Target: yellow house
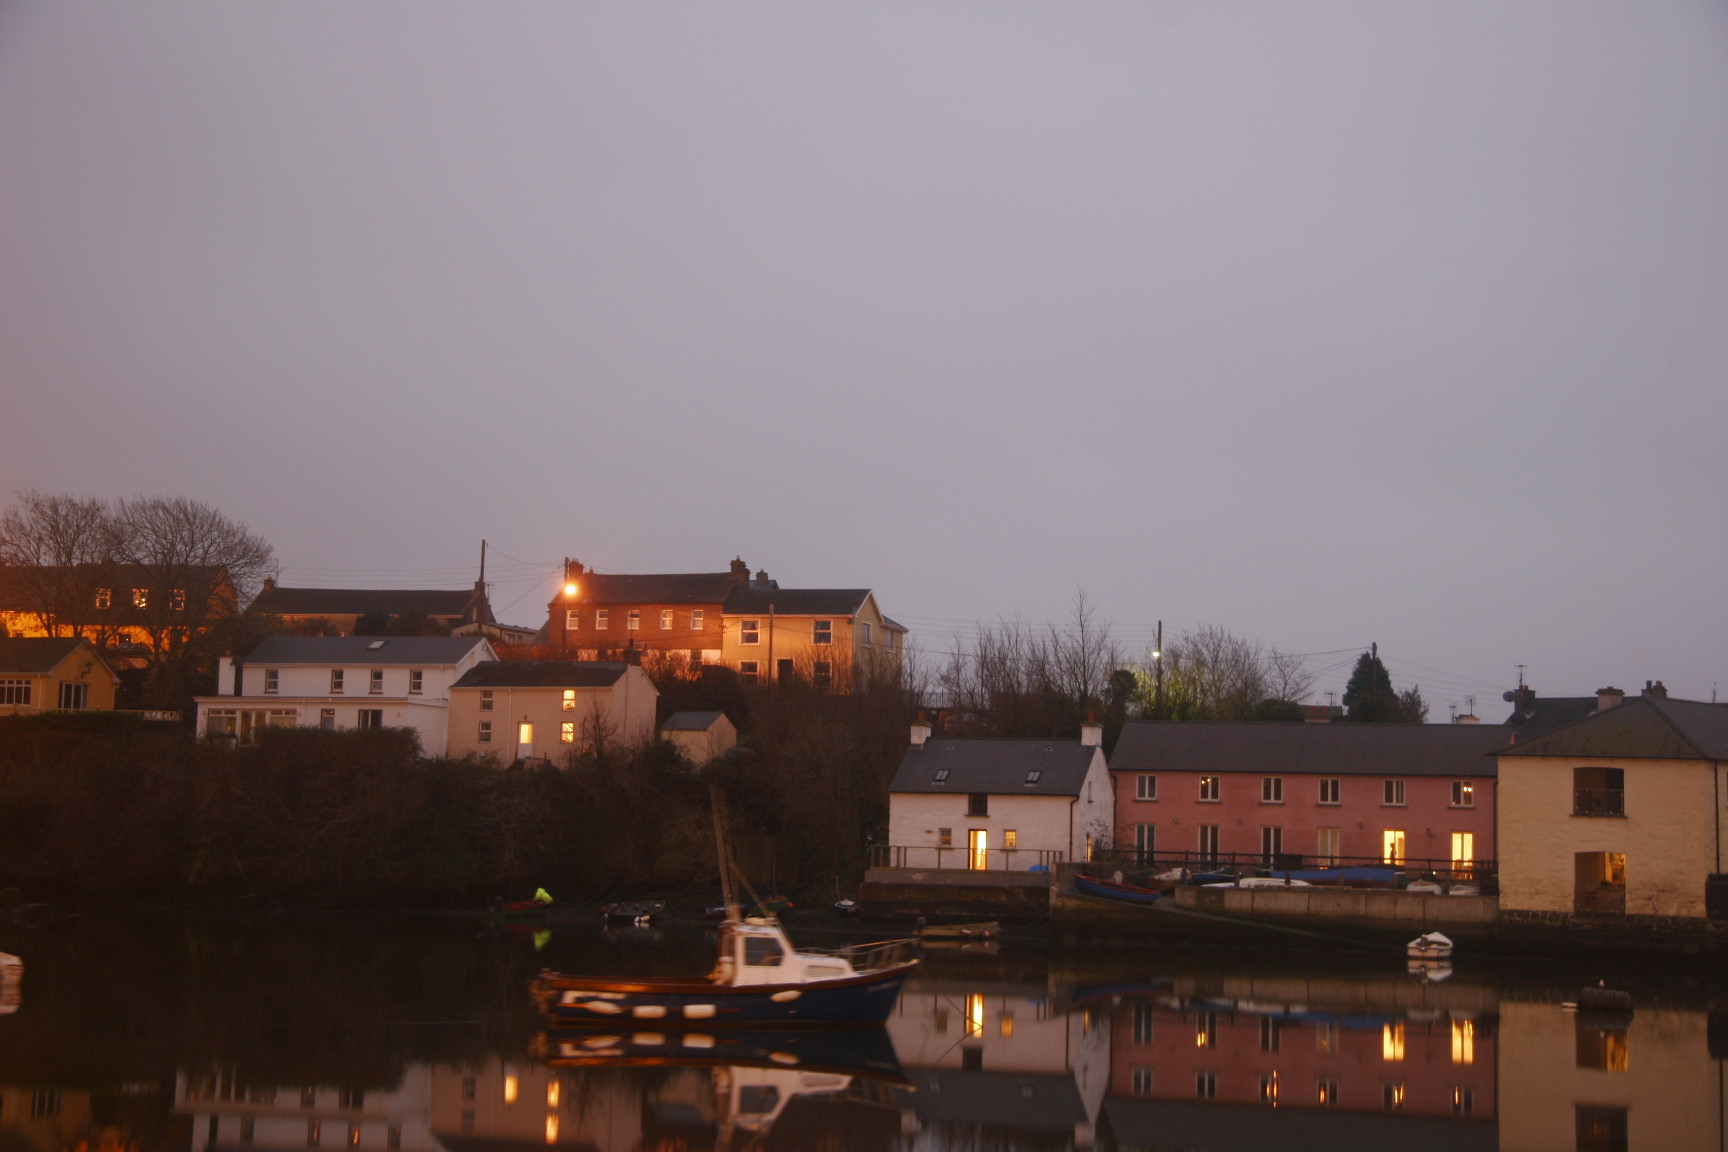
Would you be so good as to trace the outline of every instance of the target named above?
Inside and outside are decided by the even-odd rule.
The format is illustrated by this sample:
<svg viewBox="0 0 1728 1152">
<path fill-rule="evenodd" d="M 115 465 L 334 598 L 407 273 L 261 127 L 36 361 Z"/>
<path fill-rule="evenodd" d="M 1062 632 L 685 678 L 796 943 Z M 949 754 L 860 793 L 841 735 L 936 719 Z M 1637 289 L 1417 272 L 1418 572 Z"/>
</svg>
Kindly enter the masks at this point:
<svg viewBox="0 0 1728 1152">
<path fill-rule="evenodd" d="M 118 677 L 90 641 L 78 638 L 0 637 L 0 715 L 32 714 L 59 710 L 114 709 Z"/>
<path fill-rule="evenodd" d="M 1724 819 L 1728 796 L 1728 706 L 1669 699 L 1658 682 L 1644 696 L 1621 702 L 1617 690 L 1603 690 L 1601 709 L 1585 718 L 1507 748 L 1500 754 L 1497 816 L 1502 912 L 1705 918 L 1707 879 L 1724 872 Z"/>
<path fill-rule="evenodd" d="M 555 760 L 576 752 L 592 751 L 602 745 L 641 746 L 654 738 L 658 691 L 639 665 L 623 662 L 543 661 L 491 661 L 471 668 L 450 687 L 448 750 L 450 756 L 475 754 L 506 763 L 518 760 Z"/>
</svg>

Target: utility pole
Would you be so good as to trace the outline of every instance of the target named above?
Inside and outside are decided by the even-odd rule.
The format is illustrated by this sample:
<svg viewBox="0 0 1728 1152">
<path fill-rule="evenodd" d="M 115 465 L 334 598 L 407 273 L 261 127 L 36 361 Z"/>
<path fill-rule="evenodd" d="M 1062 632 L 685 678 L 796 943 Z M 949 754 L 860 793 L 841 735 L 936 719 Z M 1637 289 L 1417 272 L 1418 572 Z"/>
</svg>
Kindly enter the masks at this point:
<svg viewBox="0 0 1728 1152">
<path fill-rule="evenodd" d="M 1154 710 L 1159 719 L 1163 719 L 1163 664 L 1162 621 L 1158 620 L 1156 628 L 1155 648 L 1153 654 L 1155 669 L 1155 695 Z"/>
</svg>

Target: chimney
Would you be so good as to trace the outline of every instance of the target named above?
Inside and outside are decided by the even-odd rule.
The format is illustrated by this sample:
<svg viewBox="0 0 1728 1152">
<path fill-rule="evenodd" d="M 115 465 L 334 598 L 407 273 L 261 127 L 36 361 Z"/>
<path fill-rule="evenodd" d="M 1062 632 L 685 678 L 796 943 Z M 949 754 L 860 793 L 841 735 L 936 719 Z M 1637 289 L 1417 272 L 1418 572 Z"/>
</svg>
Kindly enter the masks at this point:
<svg viewBox="0 0 1728 1152">
<path fill-rule="evenodd" d="M 263 589 L 267 591 L 275 589 L 277 587 L 275 578 L 271 577 L 266 577 L 263 581 Z"/>
<path fill-rule="evenodd" d="M 1597 704 L 1597 712 L 1604 711 L 1623 702 L 1624 694 L 1622 690 L 1610 686 L 1596 690 Z"/>
<path fill-rule="evenodd" d="M 754 587 L 765 589 L 774 587 L 765 569 L 759 569 L 755 578 Z"/>
<path fill-rule="evenodd" d="M 1663 682 L 1659 680 L 1652 682 L 1647 680 L 1642 693 L 1644 697 L 1666 698 L 1668 694 Z"/>
<path fill-rule="evenodd" d="M 1454 723 L 1460 725 L 1476 725 L 1480 724 L 1480 719 L 1474 715 L 1469 713 L 1465 713 L 1454 717 Z"/>
<path fill-rule="evenodd" d="M 1086 722 L 1080 728 L 1080 742 L 1083 747 L 1100 747 L 1102 742 L 1103 728 L 1094 718 L 1089 716 Z"/>
<path fill-rule="evenodd" d="M 629 665 L 641 666 L 643 651 L 637 647 L 633 638 L 622 653 L 623 662 Z"/>
<path fill-rule="evenodd" d="M 910 727 L 910 745 L 915 748 L 923 746 L 931 736 L 932 729 L 925 714 L 920 712 L 917 718 Z"/>
<path fill-rule="evenodd" d="M 734 584 L 739 587 L 746 587 L 749 583 L 749 566 L 740 558 L 736 558 L 731 562 L 730 573 Z"/>
<path fill-rule="evenodd" d="M 1520 716 L 1529 711 L 1533 705 L 1537 695 L 1534 689 L 1521 684 L 1516 690 L 1506 692 L 1503 696 L 1504 700 L 1512 704 L 1514 716 Z"/>
</svg>

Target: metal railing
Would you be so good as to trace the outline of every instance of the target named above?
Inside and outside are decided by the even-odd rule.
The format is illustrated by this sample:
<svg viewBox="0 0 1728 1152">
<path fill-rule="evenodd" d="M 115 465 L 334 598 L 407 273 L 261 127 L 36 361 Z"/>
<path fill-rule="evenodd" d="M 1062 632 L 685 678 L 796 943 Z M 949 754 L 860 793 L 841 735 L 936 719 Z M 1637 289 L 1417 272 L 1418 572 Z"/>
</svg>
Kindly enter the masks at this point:
<svg viewBox="0 0 1728 1152">
<path fill-rule="evenodd" d="M 1581 788 L 1574 788 L 1574 816 L 1599 817 L 1624 817 L 1624 789 Z"/>
<path fill-rule="evenodd" d="M 1269 858 L 1262 853 L 1145 852 L 1133 848 L 1096 850 L 1093 862 L 1112 867 L 1157 873 L 1182 869 L 1190 873 L 1224 872 L 1245 876 L 1353 868 L 1390 869 L 1408 879 L 1430 878 L 1461 882 L 1481 881 L 1497 876 L 1497 862 L 1492 859 L 1454 860 L 1450 858 L 1402 857 L 1393 862 L 1379 856 L 1326 856 L 1280 853 Z"/>
<path fill-rule="evenodd" d="M 1066 859 L 1065 853 L 1055 850 L 1011 848 L 992 848 L 978 854 L 963 846 L 940 846 L 874 845 L 870 847 L 870 866 L 874 868 L 905 869 L 942 869 L 1004 871 L 1020 871 L 1051 870 Z"/>
</svg>

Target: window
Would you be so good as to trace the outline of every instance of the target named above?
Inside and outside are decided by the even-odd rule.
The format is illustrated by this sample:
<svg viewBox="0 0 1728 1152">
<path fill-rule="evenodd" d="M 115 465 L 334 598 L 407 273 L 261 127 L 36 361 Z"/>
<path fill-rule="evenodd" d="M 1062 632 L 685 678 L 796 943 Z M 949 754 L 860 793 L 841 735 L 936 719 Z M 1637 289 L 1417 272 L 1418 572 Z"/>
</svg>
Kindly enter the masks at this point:
<svg viewBox="0 0 1728 1152">
<path fill-rule="evenodd" d="M 387 1126 L 386 1141 L 386 1148 L 391 1149 L 397 1149 L 401 1148 L 402 1127 L 399 1122 L 392 1122 Z"/>
<path fill-rule="evenodd" d="M 1467 876 L 1472 873 L 1474 857 L 1474 832 L 1462 831 L 1451 833 L 1451 862 L 1454 872 Z"/>
<path fill-rule="evenodd" d="M 857 643 L 861 646 L 869 646 L 871 643 L 871 625 L 867 622 L 859 622 L 856 627 Z"/>
<path fill-rule="evenodd" d="M 1452 1018 L 1451 1023 L 1451 1062 L 1456 1065 L 1472 1065 L 1474 1061 L 1475 1020 L 1468 1018 Z"/>
<path fill-rule="evenodd" d="M 491 743 L 493 739 L 493 725 L 491 721 L 480 721 L 478 725 L 477 741 L 482 744 L 487 743 Z"/>
<path fill-rule="evenodd" d="M 1403 1111 L 1406 1095 L 1406 1086 L 1404 1082 L 1388 1082 L 1383 1085 L 1383 1106 L 1386 1110 L 1395 1111 Z"/>
<path fill-rule="evenodd" d="M 1283 804 L 1283 777 L 1262 777 L 1262 792 L 1261 803 Z"/>
<path fill-rule="evenodd" d="M 609 629 L 609 610 L 597 610 L 595 613 L 595 627 L 596 631 L 604 631 Z"/>
<path fill-rule="evenodd" d="M 895 633 L 886 629 L 884 630 L 883 647 L 887 650 L 892 651 L 895 646 Z"/>
<path fill-rule="evenodd" d="M 743 645 L 756 645 L 760 643 L 759 626 L 759 620 L 753 619 L 740 620 L 740 635 L 739 642 Z"/>
<path fill-rule="evenodd" d="M 704 625 L 704 618 L 705 614 L 703 610 L 693 610 L 691 613 L 691 627 L 693 631 L 699 631 L 703 629 Z"/>
<path fill-rule="evenodd" d="M 173 611 L 185 611 L 186 607 L 186 594 L 184 588 L 172 589 L 170 600 L 170 606 Z"/>
<path fill-rule="evenodd" d="M 659 616 L 661 630 L 671 630 L 673 627 L 673 609 L 661 609 Z"/>
<path fill-rule="evenodd" d="M 409 694 L 423 694 L 424 686 L 424 672 L 420 669 L 411 669 L 409 673 Z"/>
<path fill-rule="evenodd" d="M 383 709 L 359 709 L 357 715 L 357 726 L 361 728 L 383 728 Z"/>
<path fill-rule="evenodd" d="M 531 747 L 533 742 L 534 726 L 530 721 L 523 721 L 518 724 L 518 743 L 523 746 Z"/>
<path fill-rule="evenodd" d="M 276 694 L 279 690 L 279 670 L 274 668 L 264 669 L 264 686 L 263 690 L 265 694 Z"/>
<path fill-rule="evenodd" d="M 1388 829 L 1383 832 L 1383 862 L 1392 865 L 1403 865 L 1405 858 L 1405 848 L 1406 840 L 1404 830 Z"/>
<path fill-rule="evenodd" d="M 483 712 L 494 711 L 494 692 L 491 690 L 481 690 L 480 697 L 479 710 Z"/>
<path fill-rule="evenodd" d="M 1473 1114 L 1473 1088 L 1465 1086 L 1454 1086 L 1452 1090 L 1452 1111 L 1454 1115 L 1469 1116 Z"/>
<path fill-rule="evenodd" d="M 1581 1152 L 1626 1152 L 1629 1146 L 1629 1110 L 1623 1107 L 1575 1104 L 1575 1147 Z"/>
<path fill-rule="evenodd" d="M 945 848 L 952 846 L 952 828 L 938 828 L 938 846 Z"/>
<path fill-rule="evenodd" d="M 944 768 L 936 770 L 933 776 L 932 782 L 936 784 L 941 784 L 946 782 L 950 774 L 950 769 Z"/>
<path fill-rule="evenodd" d="M 989 795 L 985 793 L 969 793 L 967 815 L 975 817 L 988 816 L 988 805 Z"/>
<path fill-rule="evenodd" d="M 1197 1071 L 1195 1075 L 1195 1096 L 1199 1099 L 1215 1099 L 1217 1092 L 1217 1082 L 1216 1073 L 1212 1071 Z"/>
<path fill-rule="evenodd" d="M 575 710 L 576 702 L 576 691 L 573 689 L 565 689 L 562 691 L 561 706 L 561 710 L 566 711 L 571 711 Z"/>
<path fill-rule="evenodd" d="M 0 679 L 0 705 L 11 705 L 28 706 L 31 702 L 31 693 L 32 681 L 25 679 Z"/>
<path fill-rule="evenodd" d="M 253 1117 L 245 1117 L 241 1119 L 240 1132 L 241 1143 L 248 1144 L 253 1143 L 255 1136 L 255 1122 Z"/>
<path fill-rule="evenodd" d="M 1135 824 L 1135 848 L 1137 863 L 1148 863 L 1155 854 L 1155 825 L 1147 823 Z"/>
<path fill-rule="evenodd" d="M 1335 1019 L 1325 1019 L 1317 1022 L 1315 1029 L 1315 1047 L 1317 1056 L 1337 1056 L 1340 1051 L 1340 1023 Z"/>
<path fill-rule="evenodd" d="M 339 1089 L 339 1108 L 347 1110 L 354 1110 L 364 1108 L 364 1089 Z"/>
<path fill-rule="evenodd" d="M 1195 1022 L 1195 1048 L 1200 1049 L 1216 1049 L 1218 1040 L 1217 1014 L 1213 1011 L 1196 1013 Z"/>
<path fill-rule="evenodd" d="M 341 669 L 333 669 L 330 673 L 330 679 L 329 694 L 343 694 L 344 690 L 344 682 L 345 672 Z"/>
<path fill-rule="evenodd" d="M 1199 801 L 1204 802 L 1218 802 L 1220 798 L 1220 778 L 1216 776 L 1201 776 L 1199 780 Z"/>
<path fill-rule="evenodd" d="M 814 661 L 812 667 L 812 678 L 814 686 L 820 690 L 826 690 L 832 686 L 832 663 L 827 661 Z"/>
<path fill-rule="evenodd" d="M 739 666 L 739 675 L 744 684 L 755 685 L 759 683 L 759 664 L 755 661 L 740 661 Z"/>
<path fill-rule="evenodd" d="M 1278 1075 L 1276 1071 L 1268 1073 L 1262 1073 L 1259 1079 L 1259 1095 L 1260 1103 L 1274 1107 L 1278 1105 Z"/>
<path fill-rule="evenodd" d="M 309 1147 L 317 1147 L 320 1142 L 320 1122 L 316 1119 L 308 1120 L 305 1143 Z"/>
<path fill-rule="evenodd" d="M 1474 785 L 1472 781 L 1452 781 L 1451 786 L 1451 807 L 1470 808 L 1474 807 Z"/>
<path fill-rule="evenodd" d="M 1316 829 L 1316 855 L 1321 863 L 1327 865 L 1335 864 L 1340 853 L 1341 829 L 1334 827 L 1324 827 Z"/>
<path fill-rule="evenodd" d="M 35 1088 L 32 1092 L 30 1115 L 34 1119 L 58 1116 L 61 1110 L 61 1098 L 59 1090 L 55 1088 Z"/>
<path fill-rule="evenodd" d="M 1157 801 L 1157 776 L 1153 774 L 1138 774 L 1136 780 L 1136 801 Z"/>
<path fill-rule="evenodd" d="M 1405 781 L 1401 779 L 1388 779 L 1383 781 L 1383 806 L 1402 806 L 1406 805 Z"/>
<path fill-rule="evenodd" d="M 575 609 L 567 609 L 565 627 L 568 630 L 578 630 L 580 627 L 580 611 Z"/>
<path fill-rule="evenodd" d="M 1322 805 L 1336 805 L 1341 803 L 1340 796 L 1340 780 L 1336 778 L 1324 778 L 1319 781 L 1319 794 L 1318 803 Z"/>
<path fill-rule="evenodd" d="M 80 710 L 86 708 L 88 703 L 88 685 L 78 682 L 60 682 L 58 708 L 65 711 L 74 710 Z"/>
<path fill-rule="evenodd" d="M 562 722 L 560 728 L 560 743 L 571 744 L 575 742 L 575 722 Z"/>
<path fill-rule="evenodd" d="M 1217 857 L 1219 850 L 1219 825 L 1199 825 L 1198 830 L 1198 853 L 1203 860 L 1212 860 Z"/>
<path fill-rule="evenodd" d="M 828 645 L 832 643 L 832 620 L 819 620 L 813 621 L 813 628 L 812 643 L 816 645 Z"/>
<path fill-rule="evenodd" d="M 384 669 L 371 669 L 369 680 L 369 694 L 382 694 L 384 690 Z"/>
<path fill-rule="evenodd" d="M 1004 849 L 1017 849 L 1017 830 L 1013 829 L 1006 829 L 1003 834 L 1003 845 Z"/>
<path fill-rule="evenodd" d="M 1280 1018 L 1272 1016 L 1261 1016 L 1259 1020 L 1259 1047 L 1262 1052 L 1276 1052 L 1281 1051 L 1281 1045 L 1283 1022 Z"/>
<path fill-rule="evenodd" d="M 112 604 L 112 591 L 108 588 L 98 588 L 95 593 L 95 608 L 102 610 L 110 609 Z"/>
<path fill-rule="evenodd" d="M 1262 863 L 1268 866 L 1273 866 L 1276 862 L 1277 857 L 1282 854 L 1282 826 L 1263 826 L 1261 830 L 1261 851 Z"/>
<path fill-rule="evenodd" d="M 336 726 L 336 716 L 335 709 L 331 708 L 324 708 L 320 710 L 319 728 L 325 730 L 333 730 Z"/>
<path fill-rule="evenodd" d="M 1131 1069 L 1131 1091 L 1134 1096 L 1151 1096 L 1153 1092 L 1153 1068 L 1134 1065 Z"/>
<path fill-rule="evenodd" d="M 136 608 L 143 609 L 148 607 L 148 589 L 138 588 L 132 589 L 132 602 Z"/>
<path fill-rule="evenodd" d="M 640 630 L 641 620 L 641 611 L 636 609 L 630 609 L 627 614 L 627 619 L 626 628 L 630 631 Z"/>
<path fill-rule="evenodd" d="M 1024 787 L 1035 787 L 1039 782 L 1041 778 L 1041 770 L 1028 770 L 1024 783 Z"/>
<path fill-rule="evenodd" d="M 350 1122 L 347 1129 L 347 1143 L 350 1148 L 354 1148 L 358 1147 L 360 1143 L 361 1133 L 360 1126 L 356 1123 Z"/>
<path fill-rule="evenodd" d="M 744 963 L 749 966 L 779 966 L 784 958 L 784 950 L 777 940 L 770 937 L 751 936 L 744 938 Z"/>
<path fill-rule="evenodd" d="M 1616 768 L 1582 767 L 1574 769 L 1574 816 L 1597 817 L 1624 817 L 1624 770 Z"/>
<path fill-rule="evenodd" d="M 1384 1062 L 1400 1062 L 1405 1059 L 1406 1047 L 1406 1033 L 1405 1024 L 1401 1021 L 1383 1024 L 1382 1033 L 1382 1058 Z"/>
<path fill-rule="evenodd" d="M 1335 1107 L 1338 1101 L 1339 1089 L 1337 1080 L 1333 1078 L 1321 1078 L 1316 1080 L 1316 1103 L 1322 1107 Z"/>
<path fill-rule="evenodd" d="M 776 661 L 776 675 L 778 680 L 783 683 L 792 681 L 796 676 L 795 662 L 790 658 Z"/>
</svg>

